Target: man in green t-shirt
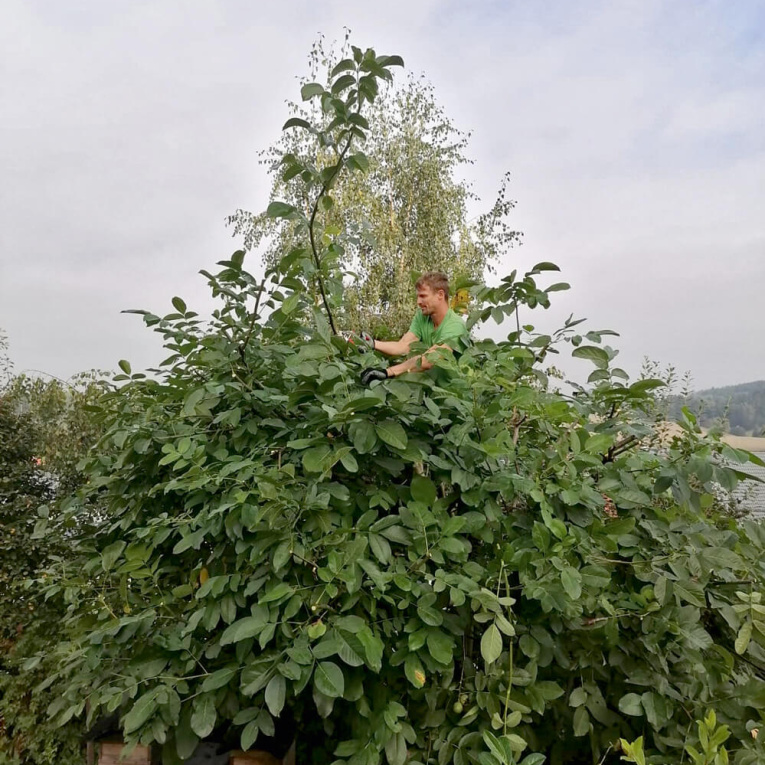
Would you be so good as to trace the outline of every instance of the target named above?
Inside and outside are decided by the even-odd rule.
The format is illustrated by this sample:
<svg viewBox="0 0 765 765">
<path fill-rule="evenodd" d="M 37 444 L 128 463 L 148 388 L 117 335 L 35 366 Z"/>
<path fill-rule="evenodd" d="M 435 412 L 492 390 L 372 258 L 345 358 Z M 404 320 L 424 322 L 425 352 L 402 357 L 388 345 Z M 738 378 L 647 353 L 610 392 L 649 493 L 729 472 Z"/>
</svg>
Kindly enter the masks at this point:
<svg viewBox="0 0 765 765">
<path fill-rule="evenodd" d="M 379 341 L 367 336 L 365 338 L 372 348 L 388 356 L 398 356 L 407 354 L 413 343 L 420 342 L 430 347 L 425 353 L 416 355 L 401 363 L 384 368 L 367 368 L 361 375 L 361 384 L 368 385 L 375 380 L 381 380 L 408 372 L 418 372 L 430 369 L 433 365 L 431 360 L 437 349 L 447 349 L 458 353 L 464 348 L 468 338 L 468 331 L 464 322 L 449 306 L 449 285 L 447 276 L 440 272 L 425 272 L 416 283 L 418 309 L 408 330 L 399 341 Z"/>
</svg>

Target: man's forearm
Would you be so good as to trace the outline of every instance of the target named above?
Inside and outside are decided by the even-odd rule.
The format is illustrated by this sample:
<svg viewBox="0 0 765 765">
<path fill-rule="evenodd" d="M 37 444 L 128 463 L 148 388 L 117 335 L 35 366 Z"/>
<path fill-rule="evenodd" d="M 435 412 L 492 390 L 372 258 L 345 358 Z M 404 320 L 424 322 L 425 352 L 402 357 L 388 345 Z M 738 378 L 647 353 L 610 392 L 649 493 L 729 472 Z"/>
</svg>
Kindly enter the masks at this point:
<svg viewBox="0 0 765 765">
<path fill-rule="evenodd" d="M 398 356 L 406 354 L 409 350 L 410 344 L 399 341 L 389 341 L 375 340 L 374 345 L 374 350 L 382 353 L 388 356 Z"/>
<path fill-rule="evenodd" d="M 437 360 L 438 354 L 451 353 L 452 349 L 448 346 L 444 345 L 438 345 L 431 348 L 424 354 L 417 355 L 399 364 L 388 367 L 387 371 L 389 377 L 394 377 L 409 372 L 420 372 L 430 370 L 433 366 L 431 359 Z"/>
<path fill-rule="evenodd" d="M 415 372 L 425 371 L 432 368 L 432 364 L 428 361 L 427 357 L 423 354 L 412 357 L 399 364 L 388 367 L 387 371 L 389 377 L 395 377 L 410 371 Z"/>
</svg>

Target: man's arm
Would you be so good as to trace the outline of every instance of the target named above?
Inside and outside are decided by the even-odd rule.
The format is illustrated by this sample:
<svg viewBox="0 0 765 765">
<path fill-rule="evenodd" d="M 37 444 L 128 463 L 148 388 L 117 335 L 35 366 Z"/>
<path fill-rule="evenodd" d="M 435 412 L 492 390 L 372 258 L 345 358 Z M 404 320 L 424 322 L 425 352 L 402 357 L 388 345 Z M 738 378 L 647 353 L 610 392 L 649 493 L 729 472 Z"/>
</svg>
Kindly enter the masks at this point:
<svg viewBox="0 0 765 765">
<path fill-rule="evenodd" d="M 419 339 L 412 331 L 407 331 L 399 341 L 388 341 L 374 340 L 374 350 L 382 353 L 388 356 L 399 356 L 408 353 L 410 346 Z"/>
<path fill-rule="evenodd" d="M 399 364 L 387 368 L 387 373 L 389 377 L 394 377 L 409 372 L 421 372 L 426 371 L 432 368 L 433 364 L 429 358 L 429 356 L 433 357 L 437 356 L 434 352 L 444 349 L 452 353 L 452 348 L 447 345 L 442 344 L 433 346 L 427 351 L 421 355 L 414 356 Z"/>
</svg>

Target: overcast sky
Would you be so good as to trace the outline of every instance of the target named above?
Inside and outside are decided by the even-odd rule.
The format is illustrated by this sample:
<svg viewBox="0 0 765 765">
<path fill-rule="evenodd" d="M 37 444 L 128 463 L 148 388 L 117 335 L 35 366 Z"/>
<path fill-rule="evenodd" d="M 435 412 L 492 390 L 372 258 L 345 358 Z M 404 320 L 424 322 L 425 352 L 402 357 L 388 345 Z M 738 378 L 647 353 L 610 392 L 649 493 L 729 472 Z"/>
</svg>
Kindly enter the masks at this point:
<svg viewBox="0 0 765 765">
<path fill-rule="evenodd" d="M 506 169 L 512 172 L 511 195 L 518 203 L 512 224 L 524 233 L 524 246 L 507 252 L 500 271 L 552 259 L 572 286 L 537 323 L 551 329 L 570 313 L 589 318 L 590 327 L 617 329 L 622 366 L 636 373 L 644 356 L 693 372 L 696 389 L 765 379 L 765 4 L 760 0 L 728 2 L 624 0 L 570 2 L 387 0 L 383 3 L 314 0 L 248 1 L 2 0 L 0 17 L 0 327 L 8 333 L 17 370 L 36 369 L 64 377 L 88 368 L 114 369 L 119 358 L 131 359 L 134 368 L 154 365 L 164 356 L 154 337 L 126 307 L 168 312 L 172 295 L 181 295 L 193 307 L 209 307 L 204 279 L 196 274 L 238 248 L 223 220 L 237 208 L 263 209 L 269 185 L 255 153 L 273 142 L 287 116 L 284 100 L 298 95 L 296 77 L 307 72 L 307 52 L 319 33 L 338 40 L 350 26 L 354 44 L 404 56 L 409 71 L 426 74 L 455 124 L 473 133 L 469 152 L 476 162 L 465 174 L 489 204 Z"/>
</svg>

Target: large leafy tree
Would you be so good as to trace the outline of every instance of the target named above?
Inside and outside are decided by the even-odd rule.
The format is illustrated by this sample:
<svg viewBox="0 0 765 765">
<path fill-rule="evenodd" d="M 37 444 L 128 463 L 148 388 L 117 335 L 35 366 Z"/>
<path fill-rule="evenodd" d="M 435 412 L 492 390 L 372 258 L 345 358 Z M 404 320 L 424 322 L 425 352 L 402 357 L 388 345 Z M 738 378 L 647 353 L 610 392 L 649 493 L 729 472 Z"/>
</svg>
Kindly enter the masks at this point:
<svg viewBox="0 0 765 765">
<path fill-rule="evenodd" d="M 321 103 L 321 121 L 286 125 L 314 136 L 317 155 L 330 145 L 337 162 L 324 168 L 288 155 L 283 168 L 306 183 L 307 206 L 273 201 L 267 215 L 286 221 L 292 244 L 260 283 L 245 269 L 241 251 L 207 277 L 220 306 L 206 322 L 177 297 L 165 317 L 141 311 L 147 324 L 162 334 L 171 355 L 153 377 L 136 376 L 124 362 L 124 385 L 104 401 L 110 427 L 87 468 L 90 482 L 78 501 L 100 507 L 99 527 L 76 540 L 78 560 L 52 570 L 51 596 L 66 598 L 68 640 L 57 646 L 58 671 L 49 678 L 60 695 L 49 711 L 59 720 L 118 711 L 127 740 L 161 744 L 166 763 L 189 757 L 200 739 L 231 736 L 243 747 L 261 746 L 287 717 L 297 720 L 299 761 L 444 765 L 606 761 L 619 738 L 639 738 L 658 759 L 674 761 L 696 735 L 691 722 L 713 707 L 734 735 L 740 765 L 762 761 L 762 743 L 748 734 L 765 707 L 765 531 L 753 522 L 740 526 L 715 512 L 720 487 L 733 488 L 741 471 L 729 465 L 756 459 L 701 433 L 692 415 L 685 413 L 677 437 L 656 442 L 650 423 L 653 379 L 628 383 L 601 331 L 581 334 L 573 318 L 551 337 L 515 326 L 504 342 L 478 341 L 459 358 L 437 358 L 435 371 L 359 387 L 358 372 L 373 361 L 332 331 L 345 300 L 339 266 L 342 231 L 320 216 L 337 176 L 367 166 L 355 144 L 366 132 L 363 111 L 399 59 L 356 50 L 337 66 L 331 85 L 306 84 L 302 94 Z M 554 266 L 543 262 L 523 276 L 509 275 L 497 287 L 474 286 L 472 323 L 514 315 L 518 306 L 547 307 L 552 289 L 539 284 Z M 549 389 L 539 364 L 565 347 L 595 367 L 588 384 L 571 395 Z M 77 527 L 77 503 L 61 521 Z"/>
<path fill-rule="evenodd" d="M 58 502 L 79 486 L 83 478 L 76 466 L 100 432 L 88 409 L 105 389 L 101 377 L 87 373 L 68 382 L 14 374 L 4 339 L 0 338 L 0 459 L 0 645 L 0 764 L 63 765 L 81 761 L 81 725 L 59 729 L 51 725 L 46 711 L 53 698 L 50 692 L 33 690 L 54 665 L 47 657 L 42 664 L 35 658 L 26 672 L 20 670 L 26 659 L 39 651 L 48 653 L 59 637 L 56 627 L 62 616 L 57 601 L 43 601 L 29 581 L 39 577 L 54 560 L 67 558 L 69 548 L 66 538 L 36 534 L 36 528 L 58 510 Z"/>
<path fill-rule="evenodd" d="M 486 269 L 493 266 L 499 253 L 521 240 L 508 221 L 514 204 L 507 196 L 508 175 L 503 180 L 496 200 L 489 210 L 471 217 L 468 204 L 478 202 L 460 173 L 469 160 L 466 154 L 469 136 L 458 129 L 439 105 L 433 87 L 423 78 L 410 77 L 401 84 L 384 84 L 359 120 L 359 127 L 365 129 L 363 173 L 344 173 L 336 179 L 325 204 L 333 203 L 318 215 L 326 231 L 343 230 L 339 262 L 347 272 L 342 321 L 346 328 L 373 330 L 376 334 L 400 336 L 408 327 L 415 307 L 413 284 L 420 272 L 440 269 L 452 276 L 455 284 L 482 278 Z M 271 200 L 284 200 L 304 211 L 312 204 L 311 191 L 296 170 L 299 165 L 282 163 L 285 156 L 295 156 L 301 165 L 320 170 L 337 162 L 337 146 L 321 146 L 317 152 L 314 134 L 305 130 L 291 130 L 261 155 L 272 176 Z M 280 219 L 239 210 L 230 219 L 236 233 L 243 235 L 246 249 L 259 248 L 268 264 L 274 265 L 293 244 L 293 230 Z M 304 85 L 317 88 L 316 80 L 340 93 L 349 86 L 346 78 L 331 77 L 348 46 L 338 55 L 319 41 L 310 52 L 310 74 Z M 309 98 L 300 103 L 289 102 L 294 119 L 315 124 L 322 108 L 319 99 Z"/>
</svg>

